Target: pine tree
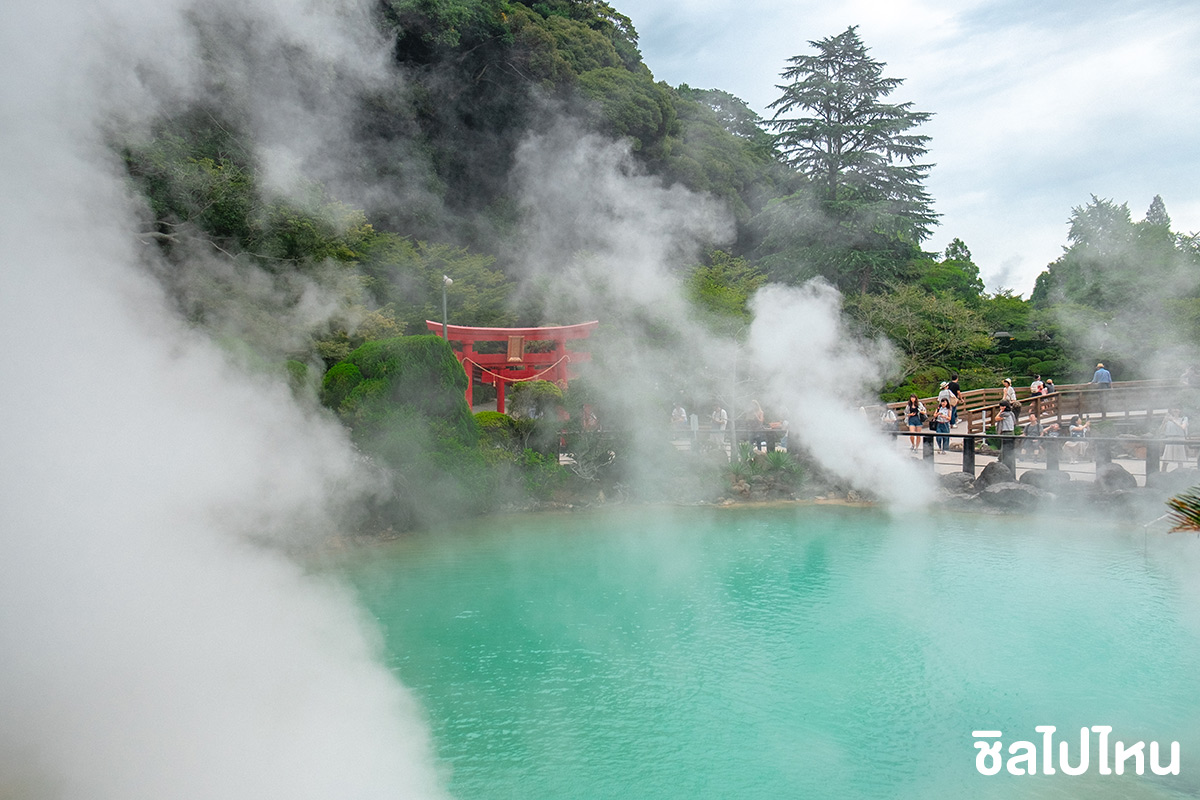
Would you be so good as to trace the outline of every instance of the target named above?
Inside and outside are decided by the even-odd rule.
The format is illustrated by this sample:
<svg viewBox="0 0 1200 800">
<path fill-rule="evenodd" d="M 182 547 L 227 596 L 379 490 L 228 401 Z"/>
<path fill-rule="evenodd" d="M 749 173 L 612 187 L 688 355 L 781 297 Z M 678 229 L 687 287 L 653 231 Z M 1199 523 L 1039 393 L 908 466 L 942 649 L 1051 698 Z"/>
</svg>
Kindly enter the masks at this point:
<svg viewBox="0 0 1200 800">
<path fill-rule="evenodd" d="M 1159 226 L 1166 229 L 1170 229 L 1171 221 L 1166 209 L 1165 204 L 1160 195 L 1155 195 L 1145 215 L 1145 221 L 1148 225 Z"/>
<path fill-rule="evenodd" d="M 903 83 L 903 79 L 883 77 L 884 63 L 872 59 L 853 25 L 838 36 L 810 42 L 817 54 L 792 56 L 782 77 L 790 83 L 777 86 L 784 94 L 768 107 L 776 109 L 771 124 L 778 132 L 776 143 L 791 165 L 814 181 L 825 204 L 834 205 L 845 202 L 877 204 L 917 241 L 927 238 L 937 217 L 922 183 L 931 165 L 917 163 L 927 152 L 928 136 L 909 132 L 933 115 L 912 110 L 912 103 L 887 103 L 882 101 Z"/>
<path fill-rule="evenodd" d="M 904 81 L 883 76 L 884 63 L 872 59 L 853 26 L 837 36 L 810 43 L 817 53 L 792 57 L 783 73 L 782 96 L 768 107 L 776 110 L 770 124 L 776 132 L 776 147 L 789 165 L 811 181 L 811 191 L 786 198 L 764 212 L 761 223 L 764 228 L 763 262 L 776 278 L 802 280 L 806 274 L 821 274 L 843 290 L 873 291 L 909 277 L 911 263 L 924 255 L 918 246 L 938 219 L 922 182 L 931 166 L 917 162 L 926 154 L 929 137 L 911 131 L 932 115 L 912 110 L 911 103 L 883 102 Z"/>
</svg>

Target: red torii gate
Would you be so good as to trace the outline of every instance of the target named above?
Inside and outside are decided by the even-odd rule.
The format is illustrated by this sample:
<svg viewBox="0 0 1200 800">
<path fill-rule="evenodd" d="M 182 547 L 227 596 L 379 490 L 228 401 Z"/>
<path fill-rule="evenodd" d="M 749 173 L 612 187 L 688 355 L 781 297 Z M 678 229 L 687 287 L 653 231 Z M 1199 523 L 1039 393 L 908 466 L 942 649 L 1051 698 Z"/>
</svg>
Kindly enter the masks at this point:
<svg viewBox="0 0 1200 800">
<path fill-rule="evenodd" d="M 530 380 L 546 380 L 564 385 L 571 378 L 577 377 L 572 365 L 590 361 L 590 354 L 568 351 L 566 341 L 576 339 L 586 339 L 598 325 L 598 320 L 575 325 L 525 328 L 476 327 L 445 325 L 448 342 L 461 345 L 461 350 L 455 347 L 455 355 L 466 371 L 468 381 L 466 396 L 468 404 L 472 406 L 474 369 L 479 367 L 481 383 L 495 384 L 497 396 L 497 410 L 503 413 L 505 409 L 505 384 Z M 479 342 L 499 342 L 508 344 L 505 353 L 477 353 L 474 346 Z M 554 342 L 553 350 L 546 352 L 526 352 L 527 342 Z M 429 331 L 442 335 L 443 323 L 427 320 Z"/>
</svg>

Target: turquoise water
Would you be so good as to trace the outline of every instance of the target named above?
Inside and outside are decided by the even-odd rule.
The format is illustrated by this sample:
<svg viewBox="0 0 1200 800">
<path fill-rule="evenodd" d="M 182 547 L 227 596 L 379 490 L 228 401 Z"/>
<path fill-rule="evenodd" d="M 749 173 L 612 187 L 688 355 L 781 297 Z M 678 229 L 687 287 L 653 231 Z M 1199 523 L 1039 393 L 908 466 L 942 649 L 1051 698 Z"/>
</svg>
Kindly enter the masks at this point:
<svg viewBox="0 0 1200 800">
<path fill-rule="evenodd" d="M 862 508 L 804 507 L 784 509 L 640 509 L 593 515 L 547 515 L 500 519 L 369 549 L 342 566 L 383 629 L 390 666 L 423 702 L 452 794 L 461 800 L 527 799 L 1113 797 L 1200 797 L 1200 540 L 1096 523 L 951 515 L 898 518 Z M 1155 741 L 1181 744 L 1180 776 L 1099 776 L 1094 762 L 1087 775 L 981 776 L 975 769 L 974 729 L 1001 730 L 1005 741 L 1041 740 L 1037 725 L 1054 725 L 1071 739 L 1071 763 L 1077 761 L 1080 726 L 1113 725 L 1113 739 Z"/>
</svg>

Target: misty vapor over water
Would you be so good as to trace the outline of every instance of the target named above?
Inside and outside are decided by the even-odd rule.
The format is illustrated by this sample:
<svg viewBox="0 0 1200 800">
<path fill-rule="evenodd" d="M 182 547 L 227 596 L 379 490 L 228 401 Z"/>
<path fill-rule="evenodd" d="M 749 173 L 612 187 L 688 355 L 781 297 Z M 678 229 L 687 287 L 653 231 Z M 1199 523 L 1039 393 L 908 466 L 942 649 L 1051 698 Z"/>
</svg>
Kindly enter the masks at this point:
<svg viewBox="0 0 1200 800">
<path fill-rule="evenodd" d="M 133 128 L 196 103 L 215 103 L 255 134 L 271 186 L 290 191 L 299 175 L 333 177 L 352 140 L 339 126 L 342 92 L 377 85 L 386 54 L 361 3 L 255 2 L 251 3 L 115 2 L 48 7 L 11 3 L 0 8 L 0 104 L 6 121 L 0 128 L 0 327 L 9 355 L 0 408 L 0 796 L 105 798 L 440 797 L 442 792 L 419 708 L 379 662 L 377 635 L 342 588 L 312 576 L 264 541 L 287 544 L 336 531 L 356 498 L 346 487 L 368 485 L 340 426 L 296 404 L 283 384 L 241 372 L 208 339 L 180 323 L 153 277 L 153 252 L 138 240 L 140 211 L 129 198 L 105 131 Z M 691 321 L 672 268 L 729 237 L 730 222 L 713 201 L 635 174 L 622 146 L 552 130 L 523 151 L 518 179 L 526 189 L 530 280 L 567 276 L 562 315 L 593 311 L 631 334 L 619 342 L 628 376 L 610 388 L 633 393 L 636 380 L 674 380 L 680 369 L 721 380 L 732 349 Z M 763 293 L 750 345 L 758 363 L 780 376 L 776 401 L 798 408 L 810 397 L 812 377 L 856 387 L 876 376 L 879 363 L 839 337 L 835 300 L 814 289 L 807 294 Z M 284 325 L 301 330 L 339 305 L 314 293 Z M 274 285 L 259 282 L 245 296 L 268 306 Z M 822 343 L 803 348 L 789 336 Z"/>
<path fill-rule="evenodd" d="M 293 49 L 341 46 L 339 31 L 355 31 L 356 7 L 275 3 L 191 7 L 171 2 L 54 6 L 9 2 L 0 13 L 1 106 L 0 181 L 0 332 L 8 346 L 7 377 L 0 392 L 0 796 L 107 798 L 194 797 L 441 797 L 426 729 L 412 700 L 379 662 L 376 636 L 346 592 L 310 575 L 273 549 L 250 543 L 250 538 L 283 541 L 338 529 L 337 499 L 363 480 L 340 428 L 296 406 L 285 387 L 240 373 L 210 344 L 174 319 L 159 288 L 138 268 L 137 215 L 129 206 L 112 153 L 101 144 L 104 124 L 207 91 L 193 80 L 197 41 L 190 34 L 208 18 L 273 36 Z M 321 108 L 301 104 L 303 84 L 290 93 L 277 84 L 272 93 L 293 116 L 274 117 L 272 147 L 284 154 L 283 134 L 321 117 Z M 280 160 L 307 158 L 308 141 Z M 359 64 L 337 52 L 324 52 L 329 62 Z"/>
</svg>

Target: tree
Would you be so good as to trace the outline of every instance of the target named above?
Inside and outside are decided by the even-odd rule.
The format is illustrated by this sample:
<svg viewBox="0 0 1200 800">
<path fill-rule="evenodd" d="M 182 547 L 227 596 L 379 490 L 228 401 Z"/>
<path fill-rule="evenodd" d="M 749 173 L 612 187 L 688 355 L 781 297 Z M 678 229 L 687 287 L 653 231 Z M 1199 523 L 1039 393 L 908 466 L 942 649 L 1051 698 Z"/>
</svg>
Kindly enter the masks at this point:
<svg viewBox="0 0 1200 800">
<path fill-rule="evenodd" d="M 928 261 L 920 279 L 921 286 L 932 293 L 954 297 L 972 306 L 978 306 L 984 290 L 984 284 L 979 275 L 979 268 L 972 260 L 970 251 L 962 240 L 956 238 L 947 247 L 944 254 L 944 260 L 940 262 Z"/>
<path fill-rule="evenodd" d="M 1159 226 L 1169 230 L 1171 223 L 1171 219 L 1166 209 L 1165 204 L 1160 195 L 1155 195 L 1145 215 L 1145 223 L 1154 226 Z"/>
<path fill-rule="evenodd" d="M 909 378 L 931 368 L 979 362 L 980 353 L 990 348 L 991 343 L 982 318 L 959 300 L 930 295 L 914 285 L 896 286 L 892 293 L 862 295 L 847 302 L 847 310 L 872 335 L 884 335 L 897 347 L 901 360 L 901 373 Z"/>
<path fill-rule="evenodd" d="M 929 137 L 907 132 L 930 118 L 930 113 L 913 111 L 911 103 L 890 104 L 882 102 L 904 79 L 883 77 L 884 63 L 870 58 L 853 25 L 840 35 L 810 43 L 819 53 L 792 57 L 782 77 L 792 83 L 777 86 L 784 94 L 769 107 L 777 110 L 770 124 L 778 130 L 777 145 L 790 163 L 813 180 L 825 201 L 888 202 L 894 215 L 906 221 L 919 240 L 925 238 L 936 219 L 922 183 L 931 165 L 917 163 L 927 152 Z"/>
<path fill-rule="evenodd" d="M 766 277 L 743 259 L 718 250 L 709 254 L 709 264 L 695 266 L 685 280 L 685 290 L 688 298 L 701 313 L 701 317 L 714 329 L 731 331 L 750 322 L 748 303 L 750 296 L 766 282 Z"/>
<path fill-rule="evenodd" d="M 883 76 L 884 63 L 872 59 L 853 26 L 840 35 L 811 43 L 817 54 L 793 56 L 781 77 L 790 82 L 777 86 L 784 94 L 768 107 L 776 110 L 770 124 L 777 132 L 776 145 L 788 163 L 810 180 L 822 212 L 831 219 L 834 249 L 872 254 L 868 257 L 845 258 L 861 291 L 880 287 L 890 276 L 876 275 L 877 268 L 890 266 L 886 256 L 881 264 L 879 254 L 894 251 L 891 267 L 912 257 L 916 245 L 928 236 L 937 218 L 922 182 L 932 165 L 917 163 L 927 152 L 928 136 L 910 132 L 932 115 L 912 110 L 912 104 L 883 102 L 904 80 Z"/>
</svg>

